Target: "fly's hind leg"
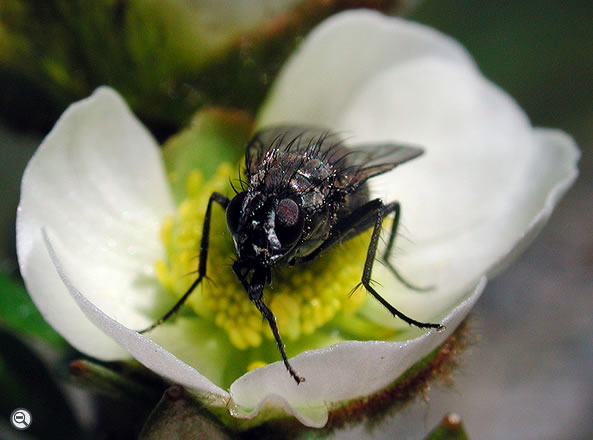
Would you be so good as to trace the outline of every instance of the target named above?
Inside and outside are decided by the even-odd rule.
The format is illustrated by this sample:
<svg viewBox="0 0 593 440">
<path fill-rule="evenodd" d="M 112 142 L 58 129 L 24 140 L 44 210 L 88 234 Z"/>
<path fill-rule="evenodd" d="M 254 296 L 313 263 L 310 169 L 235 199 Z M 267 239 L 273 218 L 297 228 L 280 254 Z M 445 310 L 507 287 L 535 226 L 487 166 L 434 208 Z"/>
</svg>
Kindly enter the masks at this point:
<svg viewBox="0 0 593 440">
<path fill-rule="evenodd" d="M 411 290 L 422 291 L 429 291 L 433 289 L 433 286 L 423 287 L 419 287 L 411 283 L 404 278 L 390 261 L 390 257 L 393 250 L 399 224 L 401 211 L 401 205 L 397 202 L 393 202 L 383 207 L 386 212 L 383 216 L 383 219 L 393 211 L 394 217 L 389 238 L 385 249 L 383 253 L 383 262 L 393 275 L 404 285 Z"/>
<path fill-rule="evenodd" d="M 214 192 L 209 199 L 205 215 L 200 247 L 198 273 L 198 277 L 191 285 L 173 307 L 158 320 L 150 326 L 137 332 L 142 334 L 152 330 L 166 321 L 180 309 L 190 295 L 206 276 L 207 258 L 208 254 L 211 213 L 212 203 L 216 202 L 225 210 L 229 203 L 229 199 L 222 194 Z"/>
<path fill-rule="evenodd" d="M 409 324 L 422 328 L 431 328 L 442 329 L 443 325 L 437 324 L 420 322 L 409 317 L 391 305 L 371 286 L 371 277 L 373 264 L 376 256 L 378 244 L 384 218 L 390 214 L 395 212 L 395 218 L 386 250 L 384 256 L 387 266 L 402 283 L 411 288 L 415 288 L 402 278 L 394 267 L 389 263 L 388 259 L 393 247 L 399 221 L 400 205 L 396 202 L 385 205 L 381 199 L 374 199 L 357 208 L 348 216 L 337 223 L 332 230 L 329 238 L 310 255 L 295 259 L 295 263 L 301 263 L 313 260 L 321 253 L 364 232 L 373 226 L 373 231 L 367 253 L 361 283 L 392 315 L 400 318 Z"/>
<path fill-rule="evenodd" d="M 373 264 L 375 259 L 383 221 L 388 214 L 395 213 L 395 217 L 387 247 L 384 255 L 385 261 L 388 267 L 402 283 L 409 287 L 409 283 L 404 281 L 392 265 L 387 261 L 392 249 L 399 221 L 400 207 L 398 201 L 385 205 L 381 200 L 377 199 L 370 202 L 375 204 L 376 218 L 368 250 L 363 272 L 361 283 L 391 314 L 400 318 L 409 324 L 422 328 L 435 328 L 440 330 L 444 328 L 441 324 L 425 323 L 415 320 L 402 313 L 386 301 L 371 285 L 371 277 Z"/>
</svg>

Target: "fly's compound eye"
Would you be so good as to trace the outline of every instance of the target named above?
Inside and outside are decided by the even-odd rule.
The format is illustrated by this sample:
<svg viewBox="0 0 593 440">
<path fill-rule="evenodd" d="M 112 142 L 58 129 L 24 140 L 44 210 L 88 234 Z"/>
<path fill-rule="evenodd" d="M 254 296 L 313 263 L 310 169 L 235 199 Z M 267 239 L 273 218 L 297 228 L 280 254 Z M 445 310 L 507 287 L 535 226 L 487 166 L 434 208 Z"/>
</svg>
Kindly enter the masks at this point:
<svg viewBox="0 0 593 440">
<path fill-rule="evenodd" d="M 246 192 L 241 192 L 234 197 L 230 202 L 226 210 L 226 218 L 227 226 L 232 235 L 236 233 L 241 215 L 242 206 L 245 198 Z"/>
<path fill-rule="evenodd" d="M 283 248 L 291 247 L 299 240 L 302 234 L 304 225 L 304 217 L 298 204 L 292 199 L 287 198 L 281 200 L 276 208 L 275 223 L 275 232 Z"/>
</svg>

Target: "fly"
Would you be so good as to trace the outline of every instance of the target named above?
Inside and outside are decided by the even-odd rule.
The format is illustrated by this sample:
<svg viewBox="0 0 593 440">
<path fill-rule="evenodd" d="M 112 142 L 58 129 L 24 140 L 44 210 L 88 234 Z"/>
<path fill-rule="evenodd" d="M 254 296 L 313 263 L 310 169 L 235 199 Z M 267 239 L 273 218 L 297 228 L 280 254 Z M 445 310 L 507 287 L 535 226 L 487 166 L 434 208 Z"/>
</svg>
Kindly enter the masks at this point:
<svg viewBox="0 0 593 440">
<path fill-rule="evenodd" d="M 234 243 L 236 257 L 232 269 L 251 301 L 269 324 L 286 368 L 297 384 L 305 380 L 291 366 L 286 355 L 275 317 L 264 301 L 264 288 L 272 282 L 272 267 L 279 265 L 295 265 L 310 261 L 329 249 L 356 236 L 369 229 L 373 229 L 360 282 L 392 315 L 420 328 L 444 328 L 439 324 L 420 322 L 400 312 L 382 297 L 371 284 L 371 275 L 383 221 L 387 216 L 393 214 L 394 219 L 383 257 L 384 263 L 399 281 L 411 289 L 420 290 L 406 281 L 389 261 L 397 232 L 401 211 L 399 202 L 384 203 L 380 198 L 371 199 L 367 181 L 421 155 L 423 150 L 416 147 L 388 144 L 373 144 L 357 150 L 348 148 L 337 135 L 319 128 L 292 126 L 277 126 L 257 133 L 247 144 L 245 158 L 246 189 L 230 199 L 216 191 L 210 196 L 205 216 L 199 254 L 198 276 L 181 298 L 162 318 L 140 333 L 152 330 L 173 315 L 205 277 L 212 206 L 217 202 L 226 212 L 226 222 Z"/>
</svg>

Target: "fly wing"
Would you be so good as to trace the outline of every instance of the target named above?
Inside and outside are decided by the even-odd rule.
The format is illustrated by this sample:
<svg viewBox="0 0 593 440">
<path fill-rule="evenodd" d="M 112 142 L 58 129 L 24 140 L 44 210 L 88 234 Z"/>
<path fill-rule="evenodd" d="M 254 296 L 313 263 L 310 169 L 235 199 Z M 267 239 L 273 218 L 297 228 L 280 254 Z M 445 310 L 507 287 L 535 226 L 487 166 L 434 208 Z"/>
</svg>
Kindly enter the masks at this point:
<svg viewBox="0 0 593 440">
<path fill-rule="evenodd" d="M 248 144 L 246 150 L 246 170 L 248 175 L 252 175 L 258 172 L 266 162 L 274 159 L 277 152 L 299 152 L 309 156 L 316 156 L 334 168 L 336 178 L 335 185 L 347 188 L 348 192 L 352 192 L 369 179 L 389 171 L 399 165 L 423 154 L 423 149 L 417 147 L 386 143 L 362 145 L 352 148 L 346 146 L 339 135 L 323 128 L 312 126 L 282 125 L 260 130 Z"/>
<path fill-rule="evenodd" d="M 347 155 L 347 160 L 345 161 L 340 180 L 343 186 L 349 186 L 356 188 L 363 184 L 369 179 L 373 177 L 390 171 L 396 167 L 423 154 L 424 150 L 419 147 L 395 144 L 369 144 L 367 145 L 360 145 L 350 151 Z"/>
<path fill-rule="evenodd" d="M 286 152 L 313 151 L 322 149 L 326 146 L 340 141 L 337 135 L 325 129 L 319 127 L 283 125 L 281 126 L 276 126 L 262 130 L 255 134 L 251 141 L 247 144 L 245 161 L 247 173 L 251 175 L 257 172 L 266 158 L 278 151 Z"/>
</svg>

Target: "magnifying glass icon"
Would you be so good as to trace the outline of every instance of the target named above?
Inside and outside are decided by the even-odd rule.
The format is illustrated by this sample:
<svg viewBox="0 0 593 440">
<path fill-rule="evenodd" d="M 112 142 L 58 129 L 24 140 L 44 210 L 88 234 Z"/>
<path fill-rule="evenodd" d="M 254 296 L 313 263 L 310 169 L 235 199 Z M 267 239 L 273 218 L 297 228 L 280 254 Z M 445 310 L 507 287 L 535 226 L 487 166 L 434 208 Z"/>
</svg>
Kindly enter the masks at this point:
<svg viewBox="0 0 593 440">
<path fill-rule="evenodd" d="M 26 409 L 22 408 L 17 408 L 12 412 L 10 421 L 14 428 L 19 430 L 23 430 L 27 429 L 30 425 L 32 421 L 32 416 L 30 412 Z"/>
</svg>

